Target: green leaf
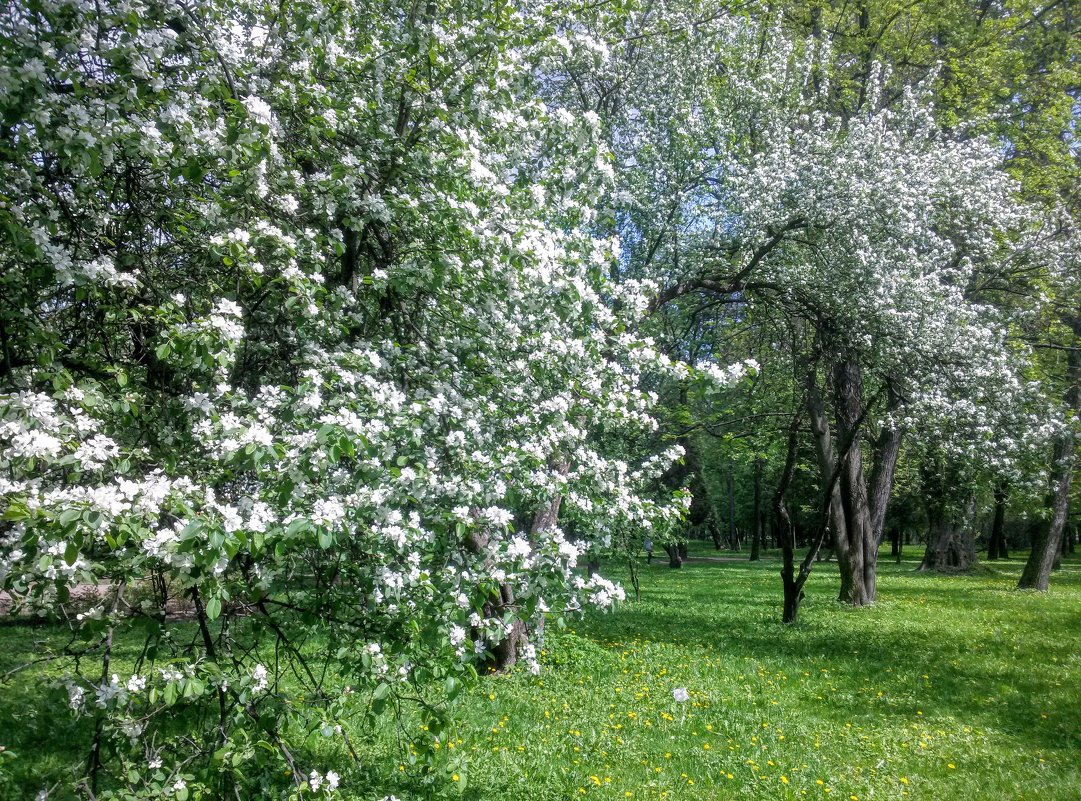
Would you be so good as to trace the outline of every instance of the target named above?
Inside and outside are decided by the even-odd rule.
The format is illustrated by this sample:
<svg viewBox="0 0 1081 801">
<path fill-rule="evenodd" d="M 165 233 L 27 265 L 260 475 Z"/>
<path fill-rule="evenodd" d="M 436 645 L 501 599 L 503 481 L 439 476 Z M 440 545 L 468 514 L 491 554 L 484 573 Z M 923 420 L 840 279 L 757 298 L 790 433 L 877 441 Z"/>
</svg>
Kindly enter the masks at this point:
<svg viewBox="0 0 1081 801">
<path fill-rule="evenodd" d="M 61 525 L 66 525 L 78 520 L 81 517 L 82 511 L 76 508 L 69 508 L 61 512 L 57 519 Z"/>
<path fill-rule="evenodd" d="M 215 620 L 220 616 L 222 609 L 222 603 L 220 598 L 214 597 L 209 600 L 206 604 L 206 614 L 210 620 Z"/>
<path fill-rule="evenodd" d="M 31 516 L 28 508 L 23 502 L 12 502 L 5 511 L 2 518 L 5 521 L 18 521 L 27 519 Z"/>
</svg>

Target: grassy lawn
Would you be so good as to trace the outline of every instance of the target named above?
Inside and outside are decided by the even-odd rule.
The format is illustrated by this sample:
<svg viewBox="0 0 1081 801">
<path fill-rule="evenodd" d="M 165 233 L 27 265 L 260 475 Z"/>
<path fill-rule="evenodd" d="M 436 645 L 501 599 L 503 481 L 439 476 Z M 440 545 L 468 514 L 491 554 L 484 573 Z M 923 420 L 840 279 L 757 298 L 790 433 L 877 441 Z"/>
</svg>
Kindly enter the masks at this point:
<svg viewBox="0 0 1081 801">
<path fill-rule="evenodd" d="M 1077 799 L 1081 786 L 1081 561 L 1071 560 L 1055 576 L 1048 596 L 1014 592 L 1020 558 L 962 577 L 915 575 L 916 562 L 882 563 L 877 606 L 854 611 L 835 604 L 838 579 L 833 564 L 817 565 L 797 627 L 780 626 L 778 562 L 770 557 L 758 563 L 695 560 L 674 572 L 663 562 L 642 570 L 642 602 L 629 602 L 613 614 L 589 617 L 571 630 L 547 632 L 542 676 L 519 674 L 486 679 L 465 698 L 444 774 L 424 781 L 398 756 L 396 727 L 358 734 L 362 766 L 342 770 L 344 798 L 371 799 L 393 792 L 403 799 L 442 796 L 475 799 L 843 799 Z M 0 798 L 28 798 L 84 758 L 88 733 L 66 711 L 62 690 L 51 688 L 40 670 L 15 673 L 0 689 L 0 742 L 17 752 Z M 55 631 L 0 628 L 0 675 L 26 660 L 39 641 L 57 643 Z M 691 700 L 678 704 L 671 692 L 686 687 Z"/>
</svg>

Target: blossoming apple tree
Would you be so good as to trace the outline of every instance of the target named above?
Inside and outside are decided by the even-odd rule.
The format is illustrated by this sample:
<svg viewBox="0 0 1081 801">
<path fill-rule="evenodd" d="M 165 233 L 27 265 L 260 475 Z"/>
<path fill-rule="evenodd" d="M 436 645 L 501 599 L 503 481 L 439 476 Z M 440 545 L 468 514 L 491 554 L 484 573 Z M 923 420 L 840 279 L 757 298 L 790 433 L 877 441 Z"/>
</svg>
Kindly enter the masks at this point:
<svg viewBox="0 0 1081 801">
<path fill-rule="evenodd" d="M 537 81 L 561 51 L 556 5 L 389 2 L 183 3 L 30 0 L 5 3 L 0 28 L 0 171 L 0 493 L 0 579 L 17 613 L 61 617 L 77 635 L 65 696 L 72 709 L 95 720 L 84 790 L 104 797 L 244 797 L 252 792 L 330 793 L 347 782 L 358 753 L 346 727 L 416 704 L 428 725 L 420 760 L 445 736 L 435 685 L 451 698 L 480 669 L 536 660 L 529 622 L 622 598 L 618 585 L 574 573 L 578 556 L 615 532 L 663 526 L 683 513 L 682 498 L 652 490 L 679 450 L 636 447 L 656 426 L 642 377 L 652 371 L 696 377 L 632 335 L 624 322 L 646 309 L 644 286 L 611 282 L 619 241 L 597 230 L 594 204 L 612 176 L 597 117 L 556 111 L 538 101 Z M 134 673 L 114 667 L 115 632 L 135 628 L 147 633 Z M 333 740 L 340 762 L 315 764 L 302 743 L 314 732 Z M 167 725 L 174 714 L 205 722 L 195 739 Z M 195 636 L 174 623 L 178 613 L 193 617 Z M 80 612 L 70 602 L 79 593 L 94 597 Z"/>
<path fill-rule="evenodd" d="M 725 307 L 742 308 L 741 325 L 768 308 L 783 310 L 802 374 L 796 403 L 812 431 L 823 485 L 828 491 L 828 526 L 842 571 L 841 600 L 858 606 L 875 601 L 875 567 L 894 471 L 904 436 L 938 444 L 956 460 L 999 460 L 1047 443 L 1055 430 L 1043 403 L 1012 448 L 1001 448 L 1001 419 L 1021 418 L 1041 405 L 1022 377 L 1029 351 L 1009 335 L 1018 310 L 993 305 L 987 287 L 1010 282 L 1012 275 L 1046 272 L 1060 257 L 1069 233 L 1046 225 L 1040 213 L 1018 201 L 997 143 L 963 131 L 943 131 L 935 119 L 930 83 L 896 86 L 883 66 L 868 69 L 857 108 L 839 107 L 828 80 L 838 68 L 828 45 L 815 37 L 796 41 L 768 25 L 735 18 L 719 6 L 679 3 L 645 9 L 622 31 L 611 62 L 597 67 L 582 48 L 568 68 L 566 101 L 602 111 L 617 164 L 617 191 L 608 199 L 624 229 L 629 270 L 663 283 L 650 309 L 691 321 Z M 810 560 L 797 577 L 786 567 L 786 620 L 794 617 Z"/>
</svg>

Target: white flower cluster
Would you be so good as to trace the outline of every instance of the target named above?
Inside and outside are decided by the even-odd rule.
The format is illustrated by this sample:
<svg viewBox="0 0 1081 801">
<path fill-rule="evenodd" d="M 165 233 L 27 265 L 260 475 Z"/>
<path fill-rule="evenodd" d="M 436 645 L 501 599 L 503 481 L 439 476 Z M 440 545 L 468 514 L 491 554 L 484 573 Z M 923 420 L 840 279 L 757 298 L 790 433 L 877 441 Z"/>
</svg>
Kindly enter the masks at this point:
<svg viewBox="0 0 1081 801">
<path fill-rule="evenodd" d="M 308 785 L 313 792 L 318 792 L 322 790 L 326 795 L 334 792 L 338 789 L 340 782 L 340 776 L 333 770 L 323 774 L 313 769 L 308 776 Z"/>
<path fill-rule="evenodd" d="M 600 198 L 612 186 L 612 163 L 598 115 L 561 113 L 540 98 L 541 73 L 564 48 L 550 33 L 548 4 L 494 11 L 484 25 L 442 20 L 424 57 L 454 70 L 455 80 L 417 94 L 404 120 L 397 99 L 415 67 L 403 42 L 414 16 L 397 0 L 384 10 L 353 2 L 274 9 L 209 1 L 192 10 L 213 46 L 191 49 L 145 0 L 125 4 L 125 35 L 101 37 L 99 11 L 90 4 L 30 12 L 16 4 L 0 24 L 10 52 L 34 52 L 62 37 L 32 70 L 0 71 L 6 89 L 27 100 L 4 171 L 6 208 L 26 250 L 4 256 L 28 267 L 12 280 L 12 307 L 28 309 L 19 330 L 42 333 L 34 366 L 14 370 L 0 390 L 0 486 L 10 524 L 0 536 L 0 576 L 19 602 L 59 612 L 64 591 L 79 583 L 168 590 L 196 600 L 206 619 L 235 614 L 236 604 L 306 631 L 319 619 L 338 659 L 372 687 L 408 683 L 418 661 L 483 662 L 532 613 L 614 604 L 623 591 L 604 579 L 574 580 L 582 555 L 611 542 L 616 528 L 647 528 L 679 517 L 684 507 L 652 486 L 680 453 L 641 445 L 657 427 L 650 381 L 656 372 L 691 373 L 632 333 L 654 284 L 616 285 L 621 244 L 596 224 Z M 161 736 L 163 715 L 132 713 L 151 693 L 211 704 L 228 685 L 269 711 L 277 676 L 252 653 L 221 674 L 197 643 L 187 655 L 176 654 L 160 678 L 71 682 L 72 706 L 101 703 L 126 738 Z M 125 611 L 101 603 L 73 622 L 85 627 L 129 624 Z M 611 58 L 599 40 L 574 33 L 565 40 L 599 66 Z M 84 96 L 56 93 L 53 77 L 97 88 Z M 337 773 L 309 773 L 312 791 L 337 790 Z M 138 186 L 117 183 L 115 164 L 139 164 Z M 157 593 L 136 610 L 164 616 Z M 515 600 L 493 611 L 492 588 Z M 526 642 L 521 657 L 533 670 L 536 650 Z M 373 170 L 393 161 L 399 166 L 375 180 Z"/>
</svg>

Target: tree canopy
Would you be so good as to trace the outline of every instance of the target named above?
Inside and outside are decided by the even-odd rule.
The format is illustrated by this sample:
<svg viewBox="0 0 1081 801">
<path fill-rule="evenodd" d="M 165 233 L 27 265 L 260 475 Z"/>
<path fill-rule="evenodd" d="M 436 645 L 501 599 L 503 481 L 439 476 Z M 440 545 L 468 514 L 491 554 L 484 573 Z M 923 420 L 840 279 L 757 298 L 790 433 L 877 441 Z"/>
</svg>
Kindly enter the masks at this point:
<svg viewBox="0 0 1081 801">
<path fill-rule="evenodd" d="M 750 462 L 773 477 L 771 508 L 788 521 L 786 579 L 793 620 L 815 550 L 829 540 L 842 564 L 842 600 L 859 605 L 875 601 L 875 564 L 901 453 L 922 467 L 929 514 L 961 516 L 983 486 L 1005 481 L 1051 491 L 1046 557 L 1057 547 L 1069 498 L 1078 405 L 1076 47 L 1066 5 L 986 4 L 821 4 L 730 9 L 726 3 L 318 2 L 6 2 L 0 24 L 0 485 L 0 579 L 19 613 L 65 618 L 78 638 L 66 684 L 71 708 L 96 720 L 84 791 L 95 795 L 104 776 L 129 787 L 118 798 L 334 791 L 336 766 L 304 762 L 294 735 L 416 709 L 439 745 L 448 700 L 481 671 L 535 663 L 544 621 L 624 599 L 622 587 L 578 562 L 627 551 L 645 535 L 676 538 L 692 501 L 684 486 L 716 457 L 706 439 L 680 464 L 694 437 L 725 428 L 727 418 L 781 420 L 757 431 Z M 797 462 L 812 460 L 816 543 L 796 580 L 786 496 Z M 144 670 L 124 677 L 109 670 L 114 630 L 145 626 Z M 168 719 L 178 707 L 207 710 L 199 742 L 172 734 Z M 178 599 L 199 625 L 193 643 L 174 636 Z M 90 610 L 72 614 L 69 599 L 89 587 L 98 595 Z"/>
</svg>

